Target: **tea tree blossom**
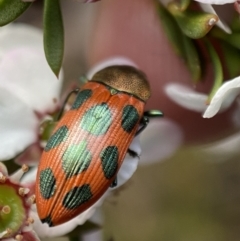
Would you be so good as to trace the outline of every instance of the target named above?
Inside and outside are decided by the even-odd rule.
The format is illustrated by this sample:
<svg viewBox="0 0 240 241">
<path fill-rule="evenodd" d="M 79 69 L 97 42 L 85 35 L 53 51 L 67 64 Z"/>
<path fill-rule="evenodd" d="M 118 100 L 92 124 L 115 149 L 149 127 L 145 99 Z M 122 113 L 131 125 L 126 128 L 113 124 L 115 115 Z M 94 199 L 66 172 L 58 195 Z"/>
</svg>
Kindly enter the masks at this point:
<svg viewBox="0 0 240 241">
<path fill-rule="evenodd" d="M 239 92 L 235 89 L 230 87 L 228 82 L 225 82 L 218 90 L 214 96 L 209 104 L 207 103 L 208 99 L 208 95 L 200 92 L 195 91 L 189 87 L 176 83 L 171 83 L 167 84 L 164 88 L 165 92 L 170 99 L 180 106 L 189 110 L 196 112 L 203 113 L 203 118 L 207 118 L 211 117 L 219 111 L 223 112 L 224 111 L 229 108 Z M 231 81 L 233 81 L 236 83 L 235 79 Z"/>
<path fill-rule="evenodd" d="M 214 4 L 219 5 L 231 3 L 238 2 L 235 0 L 194 0 L 196 1 L 208 4 Z"/>
<path fill-rule="evenodd" d="M 210 118 L 217 114 L 219 111 L 222 112 L 229 108 L 240 93 L 240 76 L 225 82 L 223 84 L 217 91 L 209 104 L 207 102 L 208 98 L 207 94 L 197 92 L 186 86 L 175 83 L 170 83 L 165 86 L 165 91 L 169 98 L 179 105 L 190 110 L 202 113 L 204 118 Z"/>
<path fill-rule="evenodd" d="M 45 116 L 57 110 L 62 81 L 62 74 L 58 80 L 50 69 L 46 62 L 42 46 L 42 35 L 40 30 L 23 24 L 13 24 L 1 28 L 0 33 L 0 68 L 1 72 L 0 81 L 0 116 L 1 120 L 0 127 L 1 136 L 0 139 L 1 143 L 0 150 L 0 160 L 7 160 L 14 157 L 30 145 L 38 141 L 38 128 L 41 121 Z"/>
<path fill-rule="evenodd" d="M 237 77 L 229 81 L 224 82 L 222 86 L 218 89 L 211 101 L 209 105 L 204 113 L 203 117 L 206 118 L 210 118 L 214 116 L 224 105 L 230 106 L 239 94 L 240 92 L 240 77 Z"/>
<path fill-rule="evenodd" d="M 39 240 L 36 234 L 32 228 L 32 225 L 34 221 L 30 215 L 30 211 L 31 207 L 35 201 L 35 196 L 28 187 L 20 183 L 20 179 L 24 173 L 28 171 L 28 167 L 25 165 L 15 173 L 9 176 L 7 169 L 4 164 L 0 162 L 0 214 L 1 220 L 0 235 L 0 239 L 4 241 L 9 241 L 13 239 L 18 240 L 27 240 L 29 239 L 35 241 Z"/>
</svg>

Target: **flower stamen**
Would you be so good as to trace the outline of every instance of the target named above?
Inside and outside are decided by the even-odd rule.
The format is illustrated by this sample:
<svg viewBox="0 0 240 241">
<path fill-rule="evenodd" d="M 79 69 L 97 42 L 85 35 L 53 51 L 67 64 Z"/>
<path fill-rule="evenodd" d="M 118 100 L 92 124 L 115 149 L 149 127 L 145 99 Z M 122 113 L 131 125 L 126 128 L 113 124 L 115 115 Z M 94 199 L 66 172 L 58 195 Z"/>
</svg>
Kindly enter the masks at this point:
<svg viewBox="0 0 240 241">
<path fill-rule="evenodd" d="M 29 225 L 34 223 L 34 219 L 33 218 L 29 217 L 26 222 L 26 225 L 30 226 Z"/>
<path fill-rule="evenodd" d="M 30 196 L 28 200 L 30 204 L 35 204 L 36 198 L 36 197 L 37 196 L 34 195 Z"/>
<path fill-rule="evenodd" d="M 25 172 L 26 173 L 29 169 L 29 168 L 28 166 L 24 164 L 21 168 L 22 169 L 20 169 L 9 177 L 12 182 L 19 182 L 19 181 Z"/>
<path fill-rule="evenodd" d="M 5 236 L 9 236 L 12 232 L 13 231 L 9 228 L 6 229 L 6 230 L 1 233 L 0 234 L 0 238 L 3 238 Z"/>
<path fill-rule="evenodd" d="M 18 191 L 19 195 L 24 196 L 28 194 L 30 190 L 31 189 L 27 188 L 20 187 Z"/>
<path fill-rule="evenodd" d="M 6 175 L 5 177 L 1 171 L 0 174 L 0 183 L 5 183 L 6 179 Z"/>
<path fill-rule="evenodd" d="M 18 235 L 15 236 L 15 240 L 19 241 L 23 240 L 23 235 L 18 234 Z"/>
<path fill-rule="evenodd" d="M 24 173 L 25 173 L 29 170 L 29 166 L 28 166 L 25 164 L 23 164 L 21 168 Z"/>
</svg>

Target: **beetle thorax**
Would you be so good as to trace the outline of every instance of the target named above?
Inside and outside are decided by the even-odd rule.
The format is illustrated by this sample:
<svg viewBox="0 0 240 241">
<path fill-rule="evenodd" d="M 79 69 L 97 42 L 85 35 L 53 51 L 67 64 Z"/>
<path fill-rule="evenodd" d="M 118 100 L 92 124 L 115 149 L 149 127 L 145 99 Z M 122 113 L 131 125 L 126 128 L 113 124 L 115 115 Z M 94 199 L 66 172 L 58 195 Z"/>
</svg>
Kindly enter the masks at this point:
<svg viewBox="0 0 240 241">
<path fill-rule="evenodd" d="M 126 92 L 130 94 L 134 95 L 144 101 L 144 102 L 147 101 L 151 94 L 150 90 L 150 86 L 146 77 L 144 73 L 131 66 L 110 66 L 96 73 L 92 78 L 93 81 L 103 82 L 105 84 L 117 90 Z"/>
</svg>

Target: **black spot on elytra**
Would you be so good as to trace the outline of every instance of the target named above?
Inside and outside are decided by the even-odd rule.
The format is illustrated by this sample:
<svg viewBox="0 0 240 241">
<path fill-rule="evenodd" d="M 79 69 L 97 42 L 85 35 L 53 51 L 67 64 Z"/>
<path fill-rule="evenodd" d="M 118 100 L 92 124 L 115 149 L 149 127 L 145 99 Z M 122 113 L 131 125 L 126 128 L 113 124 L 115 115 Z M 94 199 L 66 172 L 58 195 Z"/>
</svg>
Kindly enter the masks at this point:
<svg viewBox="0 0 240 241">
<path fill-rule="evenodd" d="M 46 218 L 42 219 L 41 220 L 42 223 L 47 223 L 49 226 L 50 227 L 54 226 L 53 225 L 52 218 L 51 220 L 51 215 L 48 215 Z"/>
<path fill-rule="evenodd" d="M 86 184 L 83 185 L 79 187 L 75 187 L 68 192 L 65 196 L 62 203 L 64 207 L 71 210 L 77 208 L 84 203 L 88 201 L 92 198 L 93 195 L 91 191 L 90 185 Z"/>
<path fill-rule="evenodd" d="M 101 161 L 102 166 L 104 174 L 107 179 L 111 179 L 116 173 L 118 168 L 118 155 L 119 157 L 118 148 L 115 146 L 108 146 L 102 151 L 100 155 Z"/>
<path fill-rule="evenodd" d="M 122 121 L 121 123 L 123 130 L 129 133 L 132 131 L 139 120 L 139 118 L 140 118 L 137 110 L 134 106 L 130 105 L 128 105 L 123 108 L 122 117 Z"/>
<path fill-rule="evenodd" d="M 68 129 L 67 126 L 64 125 L 59 128 L 55 132 L 49 139 L 44 149 L 46 152 L 57 146 L 66 139 L 68 133 Z"/>
<path fill-rule="evenodd" d="M 74 102 L 71 108 L 73 111 L 73 109 L 77 109 L 86 101 L 92 96 L 92 90 L 88 89 L 84 89 L 86 90 L 83 90 L 77 94 L 76 100 Z"/>
<path fill-rule="evenodd" d="M 55 178 L 53 173 L 51 169 L 52 168 L 46 168 L 40 172 L 40 192 L 41 194 L 44 199 L 47 199 L 51 198 L 54 194 L 56 189 L 56 178 Z"/>
</svg>

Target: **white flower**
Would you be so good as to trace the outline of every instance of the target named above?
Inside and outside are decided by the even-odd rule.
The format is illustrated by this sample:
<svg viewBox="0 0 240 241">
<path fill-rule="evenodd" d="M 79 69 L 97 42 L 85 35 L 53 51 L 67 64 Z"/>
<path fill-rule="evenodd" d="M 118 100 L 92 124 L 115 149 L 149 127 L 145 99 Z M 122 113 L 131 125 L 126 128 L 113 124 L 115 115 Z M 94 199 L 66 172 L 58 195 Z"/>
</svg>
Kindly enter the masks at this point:
<svg viewBox="0 0 240 241">
<path fill-rule="evenodd" d="M 197 92 L 188 87 L 178 83 L 170 83 L 164 86 L 164 91 L 168 97 L 178 105 L 190 110 L 198 112 L 203 112 L 206 108 L 207 95 L 206 94 Z"/>
<path fill-rule="evenodd" d="M 196 1 L 207 4 L 214 4 L 219 5 L 231 3 L 238 2 L 235 0 L 194 0 Z"/>
<path fill-rule="evenodd" d="M 228 109 L 231 105 L 239 93 L 238 87 L 240 87 L 240 76 L 230 81 L 225 82 L 218 90 L 212 99 L 209 105 L 207 105 L 208 96 L 206 94 L 197 92 L 186 86 L 177 83 L 173 83 L 167 84 L 164 88 L 165 92 L 170 99 L 180 106 L 193 111 L 203 113 L 204 111 L 203 118 L 209 118 L 215 115 L 218 111 L 222 112 Z"/>
<path fill-rule="evenodd" d="M 240 93 L 240 76 L 238 77 L 237 77 L 232 80 L 224 82 L 222 86 L 218 89 L 211 101 L 209 105 L 204 113 L 203 117 L 206 118 L 210 118 L 214 116 L 223 106 L 225 106 L 229 107 Z"/>
<path fill-rule="evenodd" d="M 226 161 L 233 157 L 239 158 L 240 151 L 239 147 L 240 143 L 240 132 L 237 132 L 220 140 L 210 143 L 206 145 L 201 146 L 197 149 L 205 154 L 209 155 L 210 157 L 205 159 L 209 159 L 211 161 L 213 160 L 217 162 L 221 162 Z"/>
<path fill-rule="evenodd" d="M 0 124 L 0 160 L 6 160 L 14 157 L 30 145 L 38 141 L 38 127 L 42 118 L 46 115 L 56 110 L 58 104 L 62 81 L 62 76 L 58 80 L 47 64 L 43 50 L 42 36 L 42 32 L 35 28 L 22 24 L 12 24 L 1 28 L 0 31 L 0 116 L 1 121 Z"/>
</svg>

